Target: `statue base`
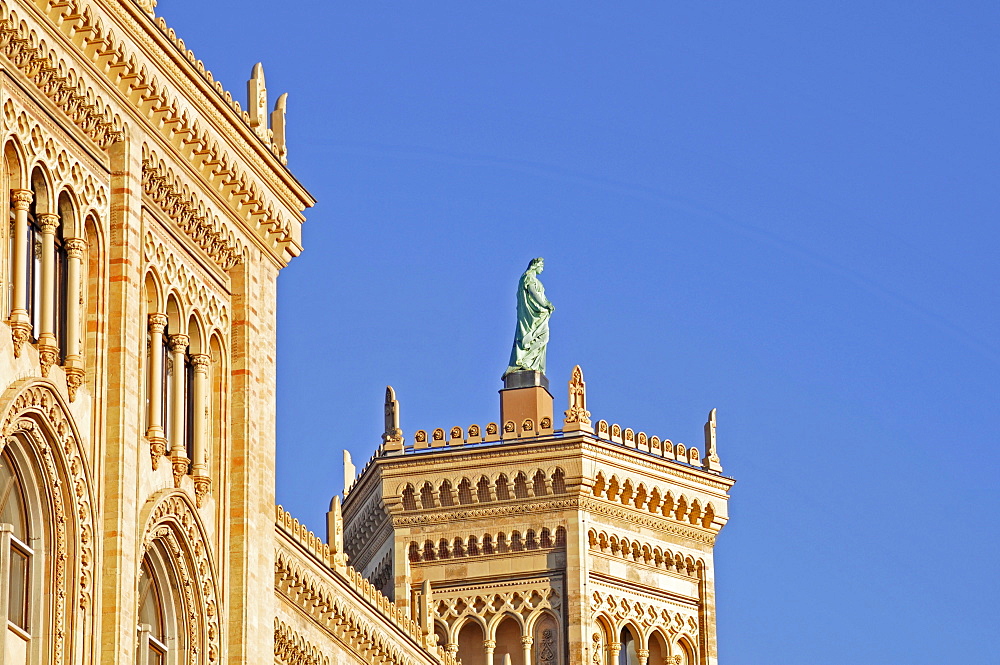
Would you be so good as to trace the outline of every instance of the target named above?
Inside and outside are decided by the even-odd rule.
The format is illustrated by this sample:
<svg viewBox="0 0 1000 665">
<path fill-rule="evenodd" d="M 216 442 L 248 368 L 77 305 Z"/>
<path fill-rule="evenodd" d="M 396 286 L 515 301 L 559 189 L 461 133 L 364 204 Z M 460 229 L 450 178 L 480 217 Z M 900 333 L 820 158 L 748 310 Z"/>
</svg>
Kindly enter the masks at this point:
<svg viewBox="0 0 1000 665">
<path fill-rule="evenodd" d="M 554 428 L 553 421 L 553 397 L 548 391 L 548 380 L 543 373 L 533 371 L 519 371 L 504 376 L 504 389 L 500 390 L 501 416 L 504 438 L 520 437 L 530 437 L 551 434 Z"/>
<path fill-rule="evenodd" d="M 504 385 L 504 389 L 513 389 L 540 386 L 548 391 L 549 385 L 549 381 L 543 373 L 536 371 L 526 370 L 509 373 L 503 377 Z"/>
</svg>

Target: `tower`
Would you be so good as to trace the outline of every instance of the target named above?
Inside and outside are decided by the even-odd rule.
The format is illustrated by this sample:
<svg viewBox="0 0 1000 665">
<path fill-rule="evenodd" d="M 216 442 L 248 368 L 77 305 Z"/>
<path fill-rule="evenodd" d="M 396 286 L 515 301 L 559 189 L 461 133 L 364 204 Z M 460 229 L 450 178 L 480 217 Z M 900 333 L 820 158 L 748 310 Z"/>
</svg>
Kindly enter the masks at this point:
<svg viewBox="0 0 1000 665">
<path fill-rule="evenodd" d="M 421 622 L 422 629 L 466 665 L 564 665 L 575 663 L 647 665 L 716 664 L 713 542 L 727 519 L 727 493 L 734 481 L 724 477 L 715 444 L 716 416 L 713 409 L 705 425 L 704 450 L 601 420 L 591 422 L 582 370 L 576 366 L 568 384 L 568 405 L 559 428 L 552 421 L 553 401 L 542 375 L 508 378 L 501 394 L 501 419 L 497 422 L 416 431 L 408 444 L 399 425 L 398 401 L 391 387 L 386 394 L 386 432 L 378 451 L 353 480 L 349 471 L 343 505 L 344 547 L 349 560 L 365 577 Z"/>
</svg>

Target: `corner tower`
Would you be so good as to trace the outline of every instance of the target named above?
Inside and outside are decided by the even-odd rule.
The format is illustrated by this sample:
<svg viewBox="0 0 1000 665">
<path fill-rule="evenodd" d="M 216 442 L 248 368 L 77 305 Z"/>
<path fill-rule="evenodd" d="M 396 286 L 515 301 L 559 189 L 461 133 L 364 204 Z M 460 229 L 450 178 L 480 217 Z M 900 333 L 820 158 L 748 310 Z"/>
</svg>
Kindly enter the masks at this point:
<svg viewBox="0 0 1000 665">
<path fill-rule="evenodd" d="M 381 446 L 356 479 L 349 470 L 343 505 L 344 545 L 350 563 L 466 665 L 566 665 L 573 663 L 648 665 L 715 665 L 716 656 L 713 545 L 727 518 L 728 491 L 735 481 L 723 476 L 715 443 L 716 411 L 709 413 L 703 450 L 600 420 L 591 422 L 582 370 L 576 366 L 569 382 L 569 402 L 559 429 L 552 420 L 553 404 L 542 374 L 525 379 L 526 371 L 508 374 L 501 395 L 501 421 L 416 431 L 409 443 L 399 426 L 398 403 L 390 387 L 386 397 L 386 429 Z"/>
</svg>

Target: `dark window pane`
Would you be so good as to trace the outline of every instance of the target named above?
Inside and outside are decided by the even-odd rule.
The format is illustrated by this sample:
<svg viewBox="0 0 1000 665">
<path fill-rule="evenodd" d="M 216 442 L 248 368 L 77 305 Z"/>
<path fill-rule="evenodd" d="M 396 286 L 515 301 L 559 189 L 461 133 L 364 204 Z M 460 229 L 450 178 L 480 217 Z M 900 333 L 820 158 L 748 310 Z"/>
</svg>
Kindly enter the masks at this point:
<svg viewBox="0 0 1000 665">
<path fill-rule="evenodd" d="M 27 589 L 29 556 L 16 547 L 11 547 L 10 558 L 10 573 L 8 607 L 8 620 L 24 630 L 28 631 L 27 612 Z"/>
</svg>

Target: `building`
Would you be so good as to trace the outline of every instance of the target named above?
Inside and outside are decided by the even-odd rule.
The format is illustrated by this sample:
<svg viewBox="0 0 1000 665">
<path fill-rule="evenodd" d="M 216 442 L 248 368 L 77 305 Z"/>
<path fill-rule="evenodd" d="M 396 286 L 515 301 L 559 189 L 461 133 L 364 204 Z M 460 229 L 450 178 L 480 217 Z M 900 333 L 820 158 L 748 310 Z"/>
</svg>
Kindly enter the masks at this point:
<svg viewBox="0 0 1000 665">
<path fill-rule="evenodd" d="M 300 252 L 300 226 L 313 200 L 286 168 L 284 96 L 271 105 L 260 65 L 251 73 L 246 107 L 232 97 L 154 11 L 154 0 L 0 0 L 0 101 L 4 166 L 0 175 L 10 217 L 0 249 L 0 304 L 7 326 L 0 330 L 0 485 L 0 614 L 7 617 L 0 664 L 401 663 L 504 662 L 715 663 L 711 543 L 726 519 L 728 480 L 720 475 L 710 418 L 705 453 L 599 421 L 591 431 L 581 373 L 570 382 L 571 405 L 559 429 L 545 388 L 504 391 L 504 415 L 497 425 L 417 432 L 408 445 L 390 393 L 383 445 L 343 499 L 332 502 L 326 543 L 274 504 L 275 283 L 279 270 Z"/>
</svg>

